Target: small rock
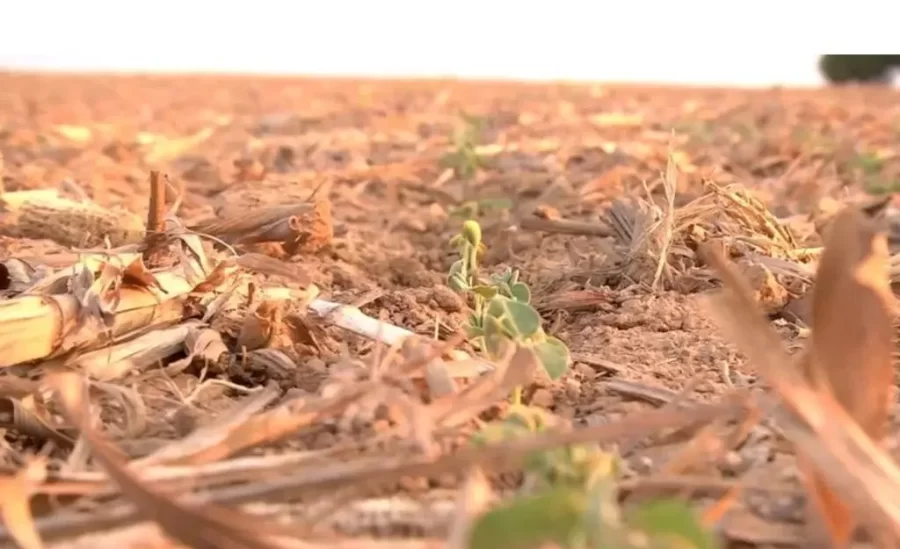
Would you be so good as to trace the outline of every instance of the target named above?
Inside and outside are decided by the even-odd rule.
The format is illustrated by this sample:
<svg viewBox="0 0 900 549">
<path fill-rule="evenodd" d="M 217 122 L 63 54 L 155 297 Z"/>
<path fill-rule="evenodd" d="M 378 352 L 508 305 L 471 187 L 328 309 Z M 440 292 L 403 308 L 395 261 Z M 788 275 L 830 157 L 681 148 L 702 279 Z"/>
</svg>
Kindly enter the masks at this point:
<svg viewBox="0 0 900 549">
<path fill-rule="evenodd" d="M 183 406 L 174 412 L 172 419 L 172 424 L 178 434 L 183 437 L 188 435 L 197 427 L 199 416 L 195 410 L 189 406 Z"/>
<path fill-rule="evenodd" d="M 431 289 L 431 297 L 440 308 L 447 312 L 461 312 L 464 308 L 464 303 L 461 297 L 449 287 L 441 285 L 438 285 Z"/>
<path fill-rule="evenodd" d="M 583 363 L 576 363 L 574 367 L 575 374 L 580 377 L 584 381 L 590 381 L 594 380 L 597 376 L 597 372 L 590 365 Z"/>
<path fill-rule="evenodd" d="M 733 475 L 737 475 L 746 470 L 747 466 L 746 460 L 736 451 L 728 451 L 722 459 L 721 469 L 726 473 Z"/>
</svg>

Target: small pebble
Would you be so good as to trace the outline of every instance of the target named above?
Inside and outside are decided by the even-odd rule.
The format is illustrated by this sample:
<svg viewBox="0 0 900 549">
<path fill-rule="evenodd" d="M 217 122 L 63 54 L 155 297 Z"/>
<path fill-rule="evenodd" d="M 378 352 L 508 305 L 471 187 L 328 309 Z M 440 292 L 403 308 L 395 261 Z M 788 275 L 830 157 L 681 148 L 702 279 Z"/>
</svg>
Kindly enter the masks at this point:
<svg viewBox="0 0 900 549">
<path fill-rule="evenodd" d="M 459 312 L 463 310 L 464 306 L 462 298 L 455 292 L 448 287 L 440 285 L 437 285 L 431 291 L 431 297 L 440 308 L 447 312 Z"/>
<path fill-rule="evenodd" d="M 724 455 L 721 466 L 723 472 L 733 475 L 737 475 L 747 469 L 747 462 L 737 451 L 729 451 Z"/>
<path fill-rule="evenodd" d="M 576 374 L 580 377 L 585 381 L 592 381 L 597 377 L 597 373 L 590 365 L 582 363 L 577 363 L 574 368 Z"/>
</svg>

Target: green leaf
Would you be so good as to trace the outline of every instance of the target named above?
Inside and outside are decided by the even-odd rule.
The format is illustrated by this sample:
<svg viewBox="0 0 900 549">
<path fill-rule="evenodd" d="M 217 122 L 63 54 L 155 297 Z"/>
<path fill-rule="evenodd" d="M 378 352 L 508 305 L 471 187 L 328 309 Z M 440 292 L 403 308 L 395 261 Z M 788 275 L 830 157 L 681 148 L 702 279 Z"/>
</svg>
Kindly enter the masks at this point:
<svg viewBox="0 0 900 549">
<path fill-rule="evenodd" d="M 517 282 L 510 285 L 510 296 L 514 299 L 519 302 L 526 303 L 530 303 L 531 296 L 529 287 L 525 283 Z"/>
<path fill-rule="evenodd" d="M 478 285 L 470 289 L 477 294 L 486 300 L 492 299 L 497 293 L 497 289 L 491 286 L 483 285 Z"/>
<path fill-rule="evenodd" d="M 463 225 L 461 233 L 467 242 L 471 245 L 476 247 L 482 242 L 482 233 L 481 228 L 477 221 L 471 220 L 467 220 Z"/>
<path fill-rule="evenodd" d="M 464 269 L 465 265 L 464 261 L 460 259 L 452 263 L 449 270 L 449 274 L 459 274 L 464 275 Z"/>
<path fill-rule="evenodd" d="M 636 544 L 629 540 L 629 531 L 622 522 L 622 516 L 618 500 L 618 489 L 615 480 L 612 476 L 605 476 L 593 484 L 590 488 L 584 518 L 584 526 L 589 546 L 599 549 L 636 549 L 640 547 L 644 549 L 650 546 Z"/>
<path fill-rule="evenodd" d="M 486 315 L 483 319 L 483 324 L 485 345 L 485 349 L 491 358 L 498 358 L 503 356 L 506 347 L 510 342 L 509 336 L 499 319 Z"/>
<path fill-rule="evenodd" d="M 580 534 L 582 517 L 586 504 L 586 495 L 581 491 L 565 488 L 557 488 L 533 496 L 517 498 L 482 515 L 473 524 L 469 545 L 470 549 L 528 549 L 537 548 L 549 542 L 554 542 L 564 547 Z"/>
<path fill-rule="evenodd" d="M 570 355 L 567 346 L 560 340 L 552 336 L 548 336 L 545 340 L 534 345 L 533 347 L 542 365 L 550 378 L 554 380 L 558 379 L 564 375 L 569 366 Z"/>
<path fill-rule="evenodd" d="M 495 282 L 497 290 L 500 294 L 508 297 L 512 297 L 509 285 L 504 281 Z"/>
<path fill-rule="evenodd" d="M 461 274 L 457 273 L 453 273 L 448 276 L 447 282 L 449 287 L 454 290 L 458 292 L 462 292 L 470 288 L 465 278 Z"/>
<path fill-rule="evenodd" d="M 513 338 L 526 338 L 534 336 L 540 330 L 541 320 L 540 315 L 529 304 L 520 302 L 498 294 L 488 304 L 486 311 L 487 315 L 499 319 Z"/>
<path fill-rule="evenodd" d="M 520 426 L 531 432 L 537 432 L 544 429 L 548 423 L 548 414 L 545 410 L 535 407 L 520 405 L 514 405 L 509 408 L 503 421 L 509 423 Z"/>
<path fill-rule="evenodd" d="M 654 540 L 668 542 L 669 546 L 678 549 L 715 549 L 720 547 L 718 540 L 706 529 L 701 524 L 698 517 L 687 504 L 676 500 L 658 500 L 641 505 L 628 514 L 628 524 L 649 535 Z"/>
<path fill-rule="evenodd" d="M 472 440 L 474 445 L 482 446 L 494 443 L 498 443 L 510 440 L 514 440 L 530 433 L 524 426 L 512 424 L 505 422 L 495 422 L 484 427 L 473 435 Z"/>
<path fill-rule="evenodd" d="M 471 340 L 473 340 L 484 336 L 484 331 L 482 327 L 476 325 L 470 324 L 466 326 L 466 331 L 467 337 Z"/>
<path fill-rule="evenodd" d="M 524 337 L 530 337 L 538 333 L 541 327 L 541 317 L 533 307 L 527 303 L 507 298 L 506 307 L 515 327 L 516 331 Z"/>
</svg>

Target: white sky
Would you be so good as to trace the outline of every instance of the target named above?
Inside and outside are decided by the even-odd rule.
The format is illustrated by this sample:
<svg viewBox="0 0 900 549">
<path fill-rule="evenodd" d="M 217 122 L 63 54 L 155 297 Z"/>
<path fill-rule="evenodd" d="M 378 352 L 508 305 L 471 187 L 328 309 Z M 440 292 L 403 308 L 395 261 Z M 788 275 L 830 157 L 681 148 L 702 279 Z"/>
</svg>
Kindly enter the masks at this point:
<svg viewBox="0 0 900 549">
<path fill-rule="evenodd" d="M 148 2 L 104 0 L 7 0 L 0 11 L 0 68 L 83 70 L 216 71 L 393 76 L 452 76 L 751 85 L 815 85 L 821 82 L 815 63 L 820 52 L 859 51 L 861 46 L 873 45 L 872 51 L 890 49 L 889 44 L 876 41 L 897 36 L 894 31 L 879 32 L 846 24 L 849 6 L 869 14 L 876 13 L 863 0 L 838 5 L 841 9 L 814 14 L 801 2 L 759 0 L 741 3 L 683 0 L 677 2 L 640 0 L 464 0 L 320 0 L 316 1 L 264 0 L 245 1 L 155 0 Z M 866 18 L 867 25 L 896 21 L 896 7 L 878 7 L 880 14 Z M 829 22 L 842 25 L 830 34 L 822 28 Z"/>
</svg>

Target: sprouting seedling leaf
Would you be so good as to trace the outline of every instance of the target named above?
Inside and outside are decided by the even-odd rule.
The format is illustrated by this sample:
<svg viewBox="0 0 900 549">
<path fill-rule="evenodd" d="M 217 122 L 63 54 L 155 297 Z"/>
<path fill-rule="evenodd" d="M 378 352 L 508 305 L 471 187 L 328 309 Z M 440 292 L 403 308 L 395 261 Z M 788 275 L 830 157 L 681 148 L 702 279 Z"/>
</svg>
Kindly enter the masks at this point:
<svg viewBox="0 0 900 549">
<path fill-rule="evenodd" d="M 470 289 L 469 284 L 461 274 L 457 273 L 454 273 L 449 275 L 447 279 L 448 285 L 453 290 L 458 292 L 462 292 Z"/>
<path fill-rule="evenodd" d="M 679 549 L 717 549 L 720 545 L 715 537 L 703 527 L 698 516 L 685 503 L 674 500 L 657 500 L 640 505 L 628 515 L 628 524 L 640 530 L 654 540 L 660 542 L 667 542 L 668 546 Z"/>
<path fill-rule="evenodd" d="M 524 283 L 520 282 L 516 282 L 509 286 L 510 297 L 521 303 L 529 303 L 531 298 L 530 288 Z"/>
<path fill-rule="evenodd" d="M 483 327 L 485 350 L 491 358 L 498 358 L 504 356 L 506 347 L 510 342 L 509 336 L 501 322 L 498 318 L 486 314 L 483 319 Z"/>
<path fill-rule="evenodd" d="M 500 421 L 489 424 L 473 435 L 472 442 L 477 445 L 483 445 L 517 439 L 530 433 L 525 426 L 505 421 Z"/>
<path fill-rule="evenodd" d="M 540 315 L 528 304 L 513 300 L 505 296 L 497 295 L 489 302 L 486 312 L 487 315 L 499 319 L 510 335 L 519 338 L 526 338 L 534 336 L 540 330 L 541 320 Z"/>
<path fill-rule="evenodd" d="M 491 286 L 483 285 L 478 285 L 470 289 L 487 301 L 491 300 L 498 293 L 497 289 Z"/>
<path fill-rule="evenodd" d="M 526 549 L 537 548 L 548 542 L 554 542 L 562 546 L 567 546 L 579 536 L 587 498 L 583 491 L 569 488 L 555 488 L 539 494 L 515 499 L 484 514 L 475 521 L 472 528 L 469 547 L 473 549 Z"/>
<path fill-rule="evenodd" d="M 568 348 L 562 341 L 555 337 L 551 336 L 547 336 L 545 340 L 534 345 L 534 349 L 538 356 L 541 363 L 548 375 L 553 380 L 558 379 L 564 375 L 569 368 L 570 354 Z"/>
<path fill-rule="evenodd" d="M 507 412 L 503 422 L 519 425 L 531 432 L 538 432 L 544 429 L 550 422 L 548 418 L 548 413 L 542 409 L 529 406 L 519 405 L 513 405 Z"/>
<path fill-rule="evenodd" d="M 468 244 L 476 247 L 482 243 L 482 233 L 480 225 L 475 220 L 468 220 L 463 225 L 462 231 L 461 233 Z"/>
</svg>

